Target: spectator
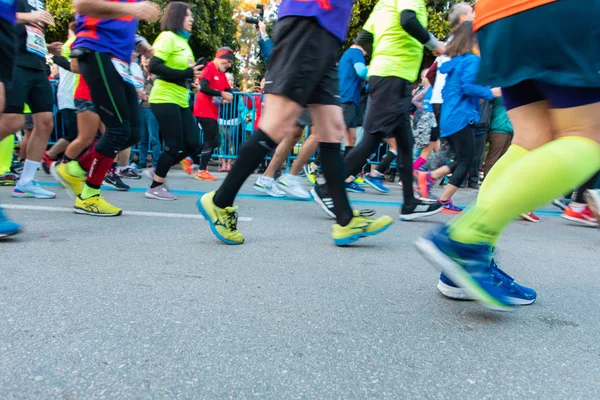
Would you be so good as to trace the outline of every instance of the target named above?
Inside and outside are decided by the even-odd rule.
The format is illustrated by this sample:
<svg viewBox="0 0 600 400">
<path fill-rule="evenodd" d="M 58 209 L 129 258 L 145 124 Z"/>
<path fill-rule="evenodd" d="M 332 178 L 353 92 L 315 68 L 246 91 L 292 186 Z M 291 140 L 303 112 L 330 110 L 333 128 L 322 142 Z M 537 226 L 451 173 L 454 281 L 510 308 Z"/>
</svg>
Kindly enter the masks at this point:
<svg viewBox="0 0 600 400">
<path fill-rule="evenodd" d="M 258 25 L 256 26 L 257 30 L 257 40 L 259 47 L 260 55 L 263 60 L 268 64 L 274 44 L 270 37 L 268 35 L 266 31 L 266 26 L 263 21 L 259 21 Z"/>
<path fill-rule="evenodd" d="M 492 116 L 490 126 L 490 132 L 487 139 L 489 144 L 488 152 L 484 162 L 484 180 L 490 170 L 494 165 L 506 152 L 510 146 L 512 139 L 513 131 L 513 127 L 507 113 L 502 97 L 497 97 L 493 103 Z"/>
<path fill-rule="evenodd" d="M 227 155 L 234 155 L 234 147 L 240 138 L 238 134 L 240 126 L 239 115 L 240 99 L 240 95 L 234 95 L 234 98 L 232 102 L 227 104 L 222 104 L 219 108 L 219 124 L 222 128 L 222 133 L 220 136 L 220 149 L 219 154 L 224 155 L 230 153 Z M 230 171 L 232 159 L 230 158 L 220 158 L 220 171 L 225 172 Z M 227 80 L 229 85 L 233 90 L 237 91 L 234 87 L 234 77 L 232 73 L 226 73 Z"/>
<path fill-rule="evenodd" d="M 194 107 L 194 114 L 202 128 L 204 136 L 204 143 L 200 159 L 199 169 L 195 175 L 196 179 L 213 181 L 217 179 L 207 170 L 209 161 L 216 146 L 219 133 L 218 123 L 219 107 L 220 104 L 227 104 L 233 101 L 232 90 L 227 80 L 225 73 L 232 66 L 234 57 L 234 53 L 232 49 L 228 47 L 222 47 L 217 52 L 215 58 L 206 65 L 200 76 L 200 92 L 196 96 L 196 101 Z"/>
</svg>

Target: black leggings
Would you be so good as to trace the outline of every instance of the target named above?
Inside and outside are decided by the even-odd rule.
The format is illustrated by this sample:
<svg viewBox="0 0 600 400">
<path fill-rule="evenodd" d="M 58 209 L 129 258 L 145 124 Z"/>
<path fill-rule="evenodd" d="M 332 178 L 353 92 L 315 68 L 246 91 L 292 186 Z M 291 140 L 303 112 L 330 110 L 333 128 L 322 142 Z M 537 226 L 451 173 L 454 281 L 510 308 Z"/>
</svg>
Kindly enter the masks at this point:
<svg viewBox="0 0 600 400">
<path fill-rule="evenodd" d="M 163 104 L 151 104 L 152 111 L 158 122 L 161 135 L 165 145 L 158 160 L 155 174 L 161 178 L 165 178 L 171 167 L 181 161 L 187 156 L 192 156 L 196 155 L 201 151 L 201 147 L 199 137 L 199 131 L 190 108 L 183 108 L 175 104 L 169 103 Z"/>
<path fill-rule="evenodd" d="M 436 122 L 436 126 L 431 128 L 430 138 L 430 142 L 434 142 L 440 139 L 440 127 L 441 111 L 442 105 L 441 103 L 432 104 L 432 106 Z"/>
<path fill-rule="evenodd" d="M 140 113 L 136 91 L 133 85 L 124 81 L 113 65 L 109 54 L 90 51 L 79 57 L 79 68 L 82 75 L 89 87 L 95 109 L 106 128 L 105 132 L 95 146 L 95 150 L 103 156 L 114 158 L 117 153 L 139 142 L 140 138 Z"/>
<path fill-rule="evenodd" d="M 199 170 L 206 170 L 210 159 L 214 151 L 218 144 L 219 129 L 217 120 L 208 118 L 197 118 L 198 122 L 201 126 L 203 131 L 204 137 L 204 142 L 201 153 L 199 168 Z"/>
<path fill-rule="evenodd" d="M 485 145 L 487 141 L 487 133 L 483 133 L 485 134 L 475 135 L 475 151 L 473 161 L 470 168 L 469 173 L 469 181 L 475 184 L 479 184 L 479 171 L 481 167 L 483 160 L 483 154 L 485 150 Z"/>
<path fill-rule="evenodd" d="M 456 156 L 453 162 L 449 165 L 452 175 L 448 183 L 459 188 L 466 178 L 475 156 L 475 138 L 473 126 L 469 125 L 453 135 L 447 137 Z"/>
</svg>

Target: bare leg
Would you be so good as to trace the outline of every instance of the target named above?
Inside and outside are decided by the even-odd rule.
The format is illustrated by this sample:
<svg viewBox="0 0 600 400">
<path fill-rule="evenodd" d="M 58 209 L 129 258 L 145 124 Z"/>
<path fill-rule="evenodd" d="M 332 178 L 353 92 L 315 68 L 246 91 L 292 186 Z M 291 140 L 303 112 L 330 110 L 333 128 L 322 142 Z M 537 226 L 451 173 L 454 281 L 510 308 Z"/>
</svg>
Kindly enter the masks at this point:
<svg viewBox="0 0 600 400">
<path fill-rule="evenodd" d="M 315 130 L 313 130 L 304 143 L 302 147 L 298 156 L 292 164 L 289 173 L 291 175 L 298 176 L 303 168 L 309 161 L 312 156 L 316 151 L 318 147 L 319 143 L 319 138 Z"/>
<path fill-rule="evenodd" d="M 285 161 L 288 155 L 292 150 L 295 145 L 301 137 L 303 131 L 303 127 L 297 126 L 292 135 L 283 139 L 283 141 L 278 145 L 269 165 L 263 176 L 273 178 Z"/>
</svg>

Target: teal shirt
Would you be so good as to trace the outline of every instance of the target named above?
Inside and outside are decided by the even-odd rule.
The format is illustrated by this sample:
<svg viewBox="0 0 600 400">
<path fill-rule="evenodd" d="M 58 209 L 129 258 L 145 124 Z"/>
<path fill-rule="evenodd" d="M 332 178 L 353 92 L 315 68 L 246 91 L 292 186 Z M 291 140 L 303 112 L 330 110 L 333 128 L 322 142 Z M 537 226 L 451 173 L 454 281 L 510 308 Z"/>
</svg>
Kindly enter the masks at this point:
<svg viewBox="0 0 600 400">
<path fill-rule="evenodd" d="M 507 113 L 504 103 L 503 98 L 499 97 L 494 99 L 493 103 L 493 107 L 490 128 L 490 132 L 502 133 L 509 134 L 513 135 L 513 127 Z"/>
</svg>

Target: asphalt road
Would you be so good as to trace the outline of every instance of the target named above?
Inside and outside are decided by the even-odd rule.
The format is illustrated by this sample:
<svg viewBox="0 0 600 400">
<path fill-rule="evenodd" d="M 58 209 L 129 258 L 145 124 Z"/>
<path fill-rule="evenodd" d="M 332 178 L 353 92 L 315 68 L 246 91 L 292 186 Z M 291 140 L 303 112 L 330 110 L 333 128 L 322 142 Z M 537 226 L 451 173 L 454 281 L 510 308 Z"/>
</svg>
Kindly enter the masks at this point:
<svg viewBox="0 0 600 400">
<path fill-rule="evenodd" d="M 55 200 L 11 199 L 10 188 L 0 188 L 0 203 L 11 207 L 6 211 L 26 229 L 12 240 L 1 242 L 0 281 L 0 399 L 63 398 L 184 398 L 207 399 L 241 398 L 282 399 L 308 398 L 475 399 L 600 399 L 600 251 L 600 234 L 596 228 L 579 227 L 562 219 L 551 206 L 542 210 L 540 223 L 517 222 L 510 226 L 498 245 L 498 261 L 505 270 L 539 292 L 538 302 L 510 313 L 492 313 L 473 303 L 446 300 L 436 291 L 437 275 L 412 246 L 418 235 L 450 217 L 442 214 L 422 221 L 397 222 L 389 231 L 348 248 L 336 248 L 329 237 L 331 222 L 314 203 L 261 197 L 248 185 L 241 190 L 239 228 L 247 238 L 243 246 L 227 246 L 217 241 L 194 207 L 199 193 L 215 189 L 219 183 L 196 181 L 176 170 L 168 182 L 180 197 L 175 203 L 144 199 L 145 181 L 126 181 L 136 187 L 129 193 L 105 191 L 106 199 L 126 209 L 122 217 L 105 219 L 71 214 L 72 203 L 61 188 Z M 390 195 L 367 194 L 352 195 L 356 208 L 368 208 L 397 217 L 400 191 L 396 185 Z M 475 190 L 459 191 L 456 202 L 466 206 L 475 196 Z"/>
</svg>

